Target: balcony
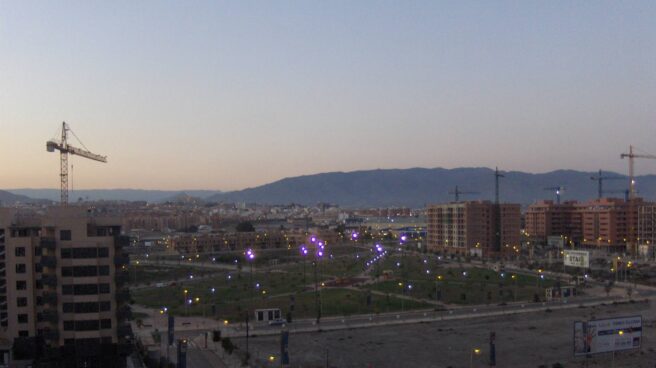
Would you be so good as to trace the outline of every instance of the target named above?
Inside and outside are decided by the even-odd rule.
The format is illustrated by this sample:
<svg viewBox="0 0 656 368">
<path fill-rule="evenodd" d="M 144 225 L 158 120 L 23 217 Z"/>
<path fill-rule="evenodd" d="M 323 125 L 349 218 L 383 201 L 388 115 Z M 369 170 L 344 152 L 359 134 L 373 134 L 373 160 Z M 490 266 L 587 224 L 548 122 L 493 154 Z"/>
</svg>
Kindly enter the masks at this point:
<svg viewBox="0 0 656 368">
<path fill-rule="evenodd" d="M 133 353 L 133 347 L 131 343 L 118 343 L 117 346 L 117 353 L 122 356 L 127 356 Z"/>
<path fill-rule="evenodd" d="M 42 294 L 41 299 L 44 304 L 48 304 L 54 306 L 57 304 L 57 294 L 55 293 L 43 293 L 43 296 Z"/>
<path fill-rule="evenodd" d="M 58 341 L 59 339 L 59 331 L 57 330 L 44 330 L 42 335 L 44 339 L 52 341 Z"/>
<path fill-rule="evenodd" d="M 125 255 L 118 255 L 120 256 L 115 256 L 114 260 L 115 266 L 119 267 L 125 265 L 129 265 L 129 256 Z"/>
<path fill-rule="evenodd" d="M 125 289 L 122 289 L 116 292 L 116 299 L 117 303 L 126 303 L 130 301 L 131 297 L 129 290 Z"/>
<path fill-rule="evenodd" d="M 47 286 L 49 287 L 53 287 L 53 288 L 57 286 L 57 276 L 53 275 L 43 275 L 41 278 L 42 283 Z"/>
<path fill-rule="evenodd" d="M 57 260 L 55 256 L 41 256 L 41 259 L 40 264 L 45 267 L 51 268 L 55 268 L 57 264 Z"/>
<path fill-rule="evenodd" d="M 41 314 L 41 317 L 43 321 L 49 322 L 53 324 L 57 324 L 59 320 L 58 312 L 56 310 L 50 309 L 46 309 L 48 310 L 44 310 Z"/>
<path fill-rule="evenodd" d="M 118 286 L 122 286 L 129 282 L 129 274 L 126 272 L 122 272 L 118 270 L 117 269 L 115 276 L 115 281 L 117 285 Z"/>
<path fill-rule="evenodd" d="M 55 250 L 56 248 L 56 242 L 55 238 L 46 237 L 42 237 L 40 241 L 40 247 L 46 249 L 51 250 Z"/>
<path fill-rule="evenodd" d="M 121 321 L 129 320 L 132 319 L 132 315 L 131 308 L 127 305 L 122 305 L 117 311 L 117 319 Z"/>
<path fill-rule="evenodd" d="M 120 249 L 129 247 L 130 245 L 130 238 L 131 237 L 122 235 L 116 237 L 115 244 L 116 249 Z"/>
<path fill-rule="evenodd" d="M 127 324 L 122 324 L 117 326 L 117 335 L 119 339 L 122 338 L 131 338 L 133 335 L 132 328 L 131 330 L 131 325 Z"/>
</svg>

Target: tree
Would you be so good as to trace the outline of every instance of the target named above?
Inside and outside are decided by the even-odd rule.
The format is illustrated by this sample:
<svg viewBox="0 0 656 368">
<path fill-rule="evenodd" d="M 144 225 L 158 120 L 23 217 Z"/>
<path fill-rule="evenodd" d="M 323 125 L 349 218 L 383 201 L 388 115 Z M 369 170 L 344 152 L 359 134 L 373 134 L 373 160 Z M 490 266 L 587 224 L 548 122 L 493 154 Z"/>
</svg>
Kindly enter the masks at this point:
<svg viewBox="0 0 656 368">
<path fill-rule="evenodd" d="M 254 232 L 255 230 L 253 224 L 247 221 L 243 221 L 245 222 L 241 222 L 236 225 L 236 231 L 239 232 Z"/>
</svg>

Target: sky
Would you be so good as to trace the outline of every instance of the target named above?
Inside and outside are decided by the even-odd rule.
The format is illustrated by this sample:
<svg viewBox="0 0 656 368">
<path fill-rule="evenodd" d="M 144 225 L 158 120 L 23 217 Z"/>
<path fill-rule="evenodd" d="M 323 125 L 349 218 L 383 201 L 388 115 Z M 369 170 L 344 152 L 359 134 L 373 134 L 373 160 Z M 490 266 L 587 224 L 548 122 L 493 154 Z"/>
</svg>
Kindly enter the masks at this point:
<svg viewBox="0 0 656 368">
<path fill-rule="evenodd" d="M 626 174 L 628 163 L 619 156 L 632 144 L 645 152 L 656 153 L 656 7 L 655 1 L 152 1 L 0 1 L 0 188 L 57 188 L 59 184 L 59 157 L 45 150 L 45 141 L 56 137 L 63 120 L 92 152 L 109 156 L 107 165 L 75 157 L 72 181 L 76 189 L 124 188 L 233 190 L 260 185 L 286 177 L 324 172 L 385 168 L 434 167 L 493 167 L 531 172 L 545 172 L 558 169 L 610 170 Z M 636 174 L 656 173 L 656 160 L 637 160 Z"/>
</svg>

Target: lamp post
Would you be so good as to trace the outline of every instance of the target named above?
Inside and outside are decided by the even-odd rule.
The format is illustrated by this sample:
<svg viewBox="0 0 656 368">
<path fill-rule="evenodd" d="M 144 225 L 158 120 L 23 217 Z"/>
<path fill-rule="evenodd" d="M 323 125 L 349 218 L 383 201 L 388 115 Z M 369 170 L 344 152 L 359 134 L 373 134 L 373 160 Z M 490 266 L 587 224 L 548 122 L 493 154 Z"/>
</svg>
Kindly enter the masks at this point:
<svg viewBox="0 0 656 368">
<path fill-rule="evenodd" d="M 478 355 L 481 353 L 481 349 L 479 348 L 472 348 L 470 352 L 470 368 L 474 367 L 473 366 L 473 361 L 474 355 Z"/>
<path fill-rule="evenodd" d="M 316 320 L 317 326 L 320 322 L 321 314 L 321 305 L 320 296 L 321 298 L 320 291 L 318 281 L 318 275 L 317 270 L 319 261 L 323 257 L 324 253 L 324 248 L 323 243 L 319 240 L 317 249 L 315 255 L 315 259 L 313 263 L 314 268 L 315 294 L 315 300 L 317 315 Z"/>
<path fill-rule="evenodd" d="M 250 274 L 249 278 L 250 282 L 251 298 L 251 306 L 254 302 L 254 294 L 255 286 L 253 283 L 253 264 L 255 257 L 255 252 L 249 248 L 245 254 L 246 261 L 248 261 L 250 265 Z M 247 309 L 245 312 L 246 336 L 246 363 L 249 359 L 249 312 Z"/>
<path fill-rule="evenodd" d="M 517 299 L 517 275 L 513 274 L 511 277 L 512 281 L 513 279 L 514 287 L 513 298 L 515 302 Z"/>
<path fill-rule="evenodd" d="M 618 334 L 613 334 L 613 339 L 612 354 L 612 358 L 611 367 L 614 367 L 615 355 L 615 340 L 617 335 L 621 336 L 619 337 L 623 336 L 624 332 L 623 330 L 620 330 L 616 333 Z"/>
<path fill-rule="evenodd" d="M 188 310 L 188 301 L 187 299 L 188 291 L 189 290 L 185 289 L 183 291 L 183 303 L 185 306 L 185 310 L 187 317 L 189 313 Z"/>
<path fill-rule="evenodd" d="M 300 252 L 303 259 L 303 284 L 305 288 L 306 280 L 306 262 L 307 258 L 306 258 L 308 254 L 308 250 L 306 246 L 305 245 L 301 245 Z"/>
</svg>

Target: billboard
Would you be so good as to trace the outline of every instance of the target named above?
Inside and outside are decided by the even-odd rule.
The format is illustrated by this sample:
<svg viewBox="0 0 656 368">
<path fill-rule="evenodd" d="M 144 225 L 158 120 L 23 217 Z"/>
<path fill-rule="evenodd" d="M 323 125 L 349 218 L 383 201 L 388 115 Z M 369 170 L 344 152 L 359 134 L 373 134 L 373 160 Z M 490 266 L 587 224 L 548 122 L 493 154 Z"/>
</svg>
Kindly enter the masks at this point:
<svg viewBox="0 0 656 368">
<path fill-rule="evenodd" d="M 564 250 L 563 261 L 565 266 L 578 267 L 585 268 L 589 268 L 589 260 L 590 256 L 588 251 Z"/>
<path fill-rule="evenodd" d="M 579 356 L 640 348 L 642 337 L 642 316 L 630 316 L 588 321 L 584 322 L 580 321 L 574 322 L 574 355 Z"/>
</svg>

